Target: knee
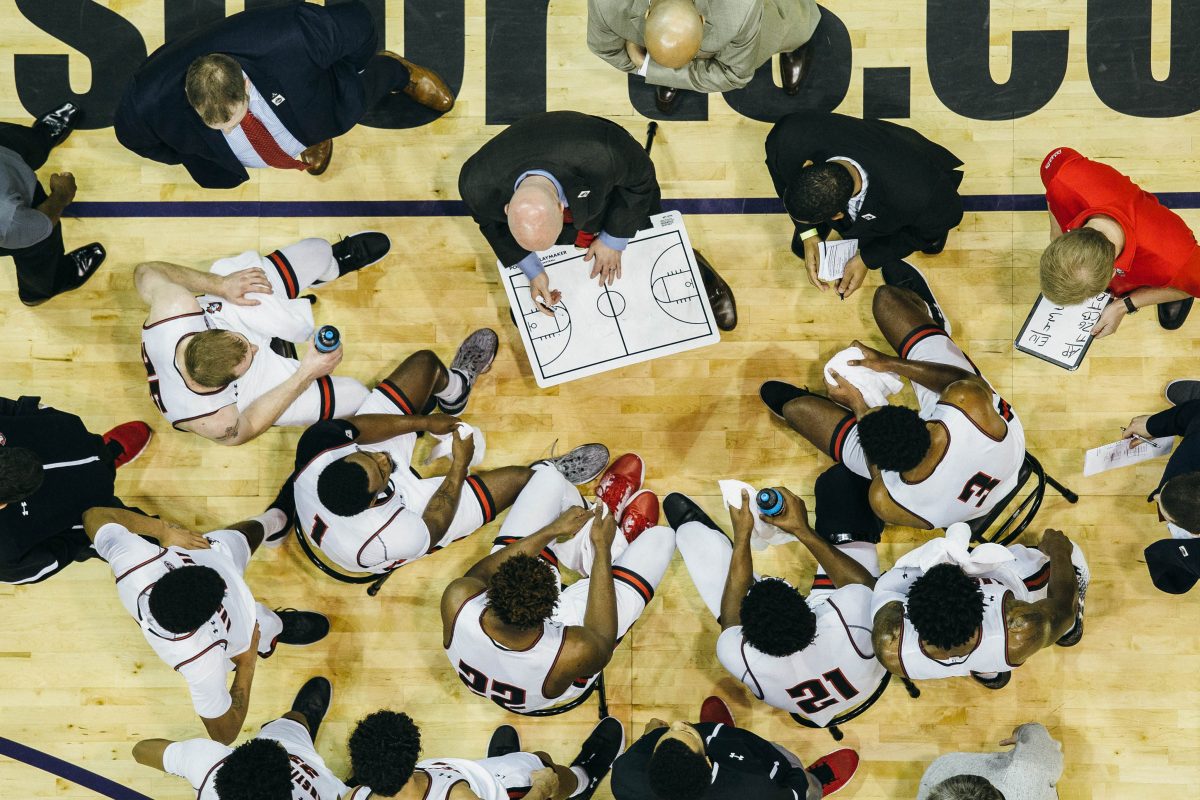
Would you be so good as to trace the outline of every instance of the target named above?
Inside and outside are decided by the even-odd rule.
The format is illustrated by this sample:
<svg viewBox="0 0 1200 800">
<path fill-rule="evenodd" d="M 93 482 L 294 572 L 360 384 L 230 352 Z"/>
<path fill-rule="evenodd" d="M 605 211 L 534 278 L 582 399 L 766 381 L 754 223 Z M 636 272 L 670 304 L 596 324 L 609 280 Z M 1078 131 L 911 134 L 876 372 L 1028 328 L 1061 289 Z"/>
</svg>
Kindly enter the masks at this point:
<svg viewBox="0 0 1200 800">
<path fill-rule="evenodd" d="M 410 356 L 409 361 L 424 368 L 435 372 L 440 368 L 445 368 L 439 357 L 431 350 L 425 349 L 415 352 Z"/>
<path fill-rule="evenodd" d="M 908 291 L 893 286 L 881 285 L 876 288 L 873 298 L 872 307 L 873 315 L 876 321 L 894 316 L 895 309 L 900 305 L 904 304 L 906 300 L 905 296 Z"/>
</svg>

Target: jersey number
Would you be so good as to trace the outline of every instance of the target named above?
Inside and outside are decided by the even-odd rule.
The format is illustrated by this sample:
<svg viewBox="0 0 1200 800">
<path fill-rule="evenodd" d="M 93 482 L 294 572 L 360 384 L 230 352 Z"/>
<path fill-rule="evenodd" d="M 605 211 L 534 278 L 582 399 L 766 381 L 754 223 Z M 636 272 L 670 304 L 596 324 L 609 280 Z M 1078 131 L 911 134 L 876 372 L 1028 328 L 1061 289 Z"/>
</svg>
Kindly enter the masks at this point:
<svg viewBox="0 0 1200 800">
<path fill-rule="evenodd" d="M 154 366 L 150 360 L 144 342 L 141 347 L 141 353 L 148 380 L 149 390 L 153 401 L 162 414 L 166 414 L 167 410 L 162 399 L 160 385 Z"/>
<path fill-rule="evenodd" d="M 984 502 L 994 488 L 999 485 L 1000 480 L 992 477 L 982 472 L 977 472 L 972 478 L 965 483 L 957 499 L 962 502 L 969 503 L 977 494 L 978 500 L 975 507 L 980 508 Z"/>
<path fill-rule="evenodd" d="M 845 677 L 839 668 L 826 673 L 820 678 L 810 680 L 797 685 L 787 690 L 787 694 L 796 700 L 798 708 L 803 712 L 810 715 L 839 702 L 838 697 L 833 697 L 827 683 L 845 700 L 852 700 L 860 692 Z"/>
<path fill-rule="evenodd" d="M 526 704 L 527 694 L 524 689 L 491 679 L 478 670 L 460 660 L 458 665 L 459 677 L 470 690 L 481 696 L 486 697 L 502 707 L 515 711 L 523 708 Z"/>
<path fill-rule="evenodd" d="M 315 516 L 311 525 L 310 537 L 317 547 L 321 547 L 323 539 L 328 530 L 328 526 L 319 516 Z"/>
</svg>

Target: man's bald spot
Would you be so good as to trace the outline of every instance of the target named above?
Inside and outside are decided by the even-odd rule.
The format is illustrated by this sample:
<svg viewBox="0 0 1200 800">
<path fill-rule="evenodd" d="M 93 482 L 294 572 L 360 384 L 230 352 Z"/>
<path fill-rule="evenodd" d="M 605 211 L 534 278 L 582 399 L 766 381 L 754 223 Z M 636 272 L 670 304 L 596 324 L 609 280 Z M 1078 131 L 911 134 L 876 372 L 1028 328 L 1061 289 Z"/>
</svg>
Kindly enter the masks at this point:
<svg viewBox="0 0 1200 800">
<path fill-rule="evenodd" d="M 699 51 L 703 35 L 703 19 L 691 0 L 653 0 L 648 10 L 644 32 L 646 47 L 650 56 L 656 63 L 671 69 L 682 68 L 692 61 Z"/>
<path fill-rule="evenodd" d="M 506 210 L 509 228 L 517 243 L 522 247 L 534 252 L 547 249 L 555 244 L 563 228 L 563 211 L 556 189 L 549 181 L 539 176 L 530 176 L 518 185 Z"/>
</svg>

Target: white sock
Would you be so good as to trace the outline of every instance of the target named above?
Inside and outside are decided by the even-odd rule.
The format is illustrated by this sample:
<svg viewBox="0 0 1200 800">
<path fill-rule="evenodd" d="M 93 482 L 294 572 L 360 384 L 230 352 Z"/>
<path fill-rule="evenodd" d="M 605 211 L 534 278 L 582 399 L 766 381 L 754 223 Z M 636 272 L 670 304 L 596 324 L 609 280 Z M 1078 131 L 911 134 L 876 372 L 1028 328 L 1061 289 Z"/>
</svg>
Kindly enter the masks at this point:
<svg viewBox="0 0 1200 800">
<path fill-rule="evenodd" d="M 287 517 L 281 509 L 272 508 L 249 520 L 259 523 L 264 529 L 264 536 L 269 537 L 278 533 L 283 530 L 287 522 Z"/>
<path fill-rule="evenodd" d="M 590 783 L 590 779 L 585 771 L 581 767 L 575 766 L 571 766 L 569 770 L 577 776 L 578 784 L 576 790 L 569 795 L 569 797 L 574 797 L 583 793 L 588 787 Z"/>
<path fill-rule="evenodd" d="M 446 388 L 435 394 L 435 397 L 447 404 L 452 405 L 460 401 L 467 390 L 467 384 L 463 374 L 456 370 L 447 370 L 448 380 Z"/>
</svg>

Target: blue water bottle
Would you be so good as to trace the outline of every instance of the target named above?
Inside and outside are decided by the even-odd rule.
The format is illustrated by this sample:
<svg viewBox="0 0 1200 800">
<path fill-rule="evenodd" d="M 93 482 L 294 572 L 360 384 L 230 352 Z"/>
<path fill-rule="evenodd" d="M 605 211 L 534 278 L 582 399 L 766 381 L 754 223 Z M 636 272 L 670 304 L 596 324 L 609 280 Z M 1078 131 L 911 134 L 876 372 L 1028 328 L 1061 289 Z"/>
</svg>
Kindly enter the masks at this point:
<svg viewBox="0 0 1200 800">
<path fill-rule="evenodd" d="M 314 345 L 317 350 L 322 353 L 328 353 L 340 348 L 340 333 L 337 328 L 331 325 L 325 325 L 317 330 L 314 339 Z"/>
<path fill-rule="evenodd" d="M 780 515 L 783 511 L 785 507 L 785 502 L 781 493 L 777 490 L 773 488 L 765 488 L 758 492 L 756 500 L 759 510 L 764 516 L 773 517 Z"/>
</svg>

